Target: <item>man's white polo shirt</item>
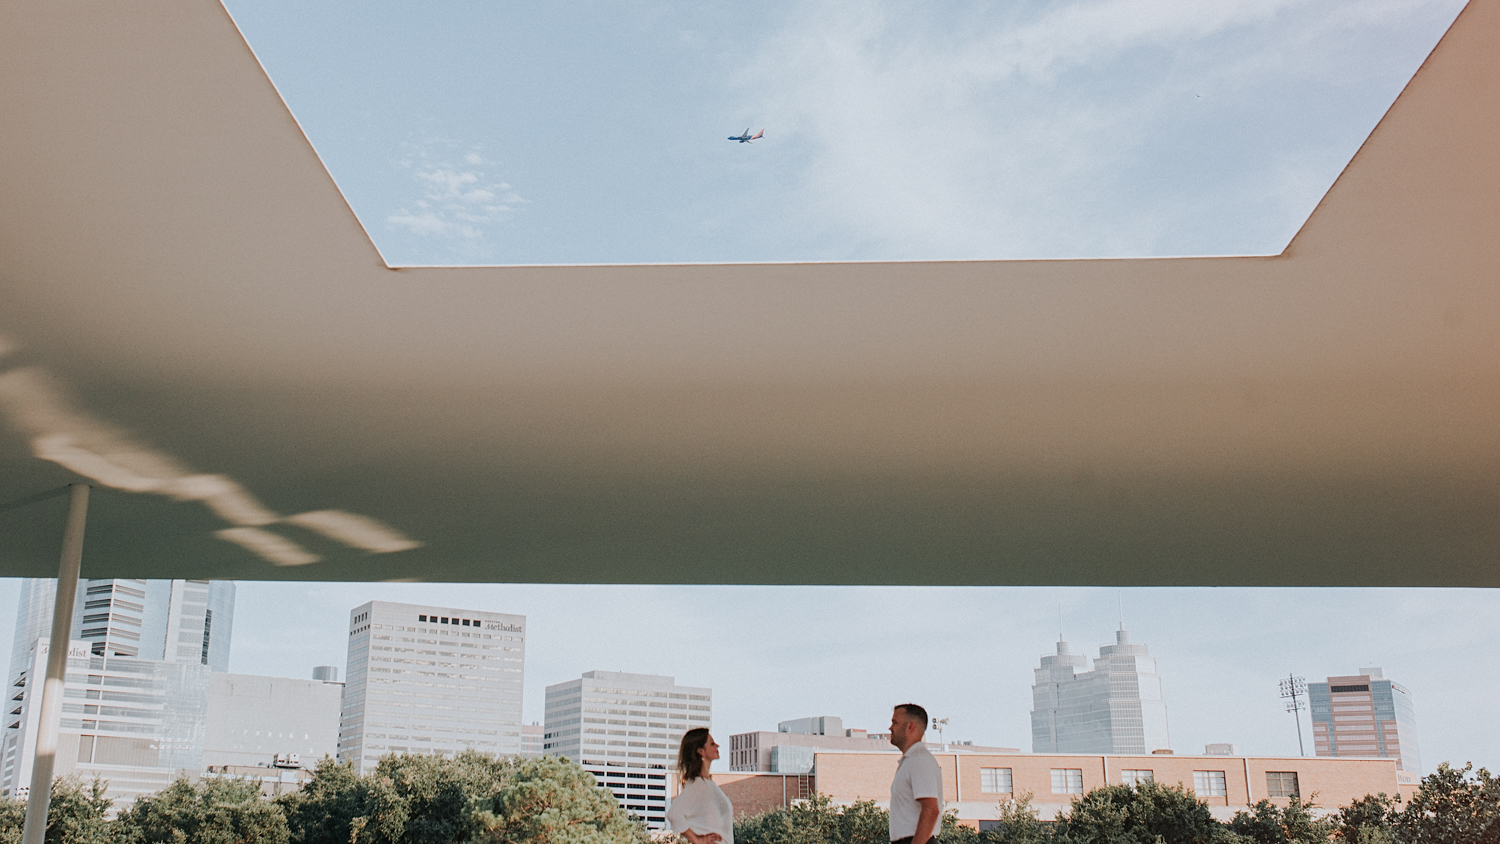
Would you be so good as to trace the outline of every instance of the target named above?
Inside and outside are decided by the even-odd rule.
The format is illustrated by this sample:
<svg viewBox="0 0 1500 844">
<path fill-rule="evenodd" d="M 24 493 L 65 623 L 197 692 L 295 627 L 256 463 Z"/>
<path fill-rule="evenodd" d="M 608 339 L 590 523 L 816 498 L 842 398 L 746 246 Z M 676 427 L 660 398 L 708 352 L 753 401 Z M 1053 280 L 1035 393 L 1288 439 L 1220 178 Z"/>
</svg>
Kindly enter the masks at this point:
<svg viewBox="0 0 1500 844">
<path fill-rule="evenodd" d="M 915 835 L 920 816 L 919 798 L 935 798 L 942 802 L 942 775 L 939 765 L 924 742 L 919 740 L 909 747 L 903 754 L 892 782 L 889 818 L 889 840 L 894 841 Z M 939 831 L 935 825 L 933 835 Z"/>
</svg>

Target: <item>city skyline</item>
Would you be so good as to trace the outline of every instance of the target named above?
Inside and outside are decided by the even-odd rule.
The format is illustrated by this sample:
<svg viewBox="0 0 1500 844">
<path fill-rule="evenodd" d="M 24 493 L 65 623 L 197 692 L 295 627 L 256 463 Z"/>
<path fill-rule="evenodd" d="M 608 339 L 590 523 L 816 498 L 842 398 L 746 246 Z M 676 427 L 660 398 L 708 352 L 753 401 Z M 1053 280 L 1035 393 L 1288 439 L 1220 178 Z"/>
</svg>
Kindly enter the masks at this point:
<svg viewBox="0 0 1500 844">
<path fill-rule="evenodd" d="M 1064 633 L 1081 651 L 1112 640 L 1123 598 L 1126 625 L 1161 663 L 1175 751 L 1198 754 L 1207 742 L 1234 742 L 1244 754 L 1296 756 L 1298 737 L 1278 695 L 1277 681 L 1289 672 L 1316 678 L 1339 673 L 1351 665 L 1381 665 L 1413 690 L 1427 773 L 1442 761 L 1500 767 L 1500 741 L 1471 729 L 1490 716 L 1486 702 L 1500 694 L 1500 682 L 1472 677 L 1461 690 L 1443 690 L 1448 677 L 1464 676 L 1500 633 L 1500 594 L 1481 590 L 1332 589 L 736 587 L 273 583 L 239 581 L 231 672 L 309 678 L 314 665 L 344 666 L 348 610 L 369 600 L 421 601 L 527 615 L 529 627 L 523 721 L 542 722 L 544 687 L 595 669 L 670 674 L 681 683 L 714 689 L 716 734 L 772 729 L 782 720 L 820 714 L 841 714 L 846 727 L 879 730 L 888 721 L 890 704 L 918 697 L 938 717 L 950 717 L 947 738 L 997 746 L 1029 747 L 1030 686 L 1036 657 L 1056 642 L 1059 603 L 1063 605 Z M 0 636 L 11 636 L 20 581 L 0 580 Z M 893 678 L 891 664 L 913 665 L 909 674 Z M 900 619 L 927 620 L 903 634 Z"/>
</svg>

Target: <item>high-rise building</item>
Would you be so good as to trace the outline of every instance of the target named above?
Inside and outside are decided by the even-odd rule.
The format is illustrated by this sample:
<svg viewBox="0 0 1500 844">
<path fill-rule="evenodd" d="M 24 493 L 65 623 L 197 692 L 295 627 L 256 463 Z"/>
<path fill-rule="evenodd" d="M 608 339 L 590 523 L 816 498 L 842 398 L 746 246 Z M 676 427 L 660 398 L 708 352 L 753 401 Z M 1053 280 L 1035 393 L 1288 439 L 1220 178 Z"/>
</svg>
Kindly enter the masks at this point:
<svg viewBox="0 0 1500 844">
<path fill-rule="evenodd" d="M 203 731 L 208 705 L 210 668 L 194 662 L 177 663 L 92 653 L 93 642 L 76 640 L 70 644 L 55 766 L 57 776 L 73 773 L 108 780 L 106 796 L 126 806 L 137 796 L 164 788 L 180 775 L 195 777 L 202 771 Z M 40 682 L 29 682 L 45 675 L 49 640 L 37 639 L 11 690 L 14 694 L 6 732 L 4 761 L 0 769 L 0 792 L 11 797 L 24 797 L 29 788 L 40 716 Z"/>
<path fill-rule="evenodd" d="M 1115 644 L 1102 646 L 1092 669 L 1085 671 L 1086 657 L 1070 653 L 1066 641 L 1058 641 L 1056 654 L 1042 656 L 1033 687 L 1034 707 L 1032 713 L 1033 753 L 1144 754 L 1169 747 L 1167 713 L 1156 665 L 1146 646 L 1130 643 L 1128 632 L 1121 626 Z"/>
<path fill-rule="evenodd" d="M 1398 769 L 1420 775 L 1421 765 L 1416 733 L 1415 712 L 1410 692 L 1400 684 L 1384 678 L 1381 667 L 1363 668 L 1357 675 L 1329 676 L 1325 682 L 1308 683 L 1308 692 L 1316 755 L 1349 758 L 1371 757 L 1396 759 Z"/>
<path fill-rule="evenodd" d="M 202 664 L 214 671 L 227 671 L 232 630 L 235 584 L 229 581 L 112 579 L 84 579 L 79 581 L 70 638 L 88 642 L 92 654 Z M 35 640 L 49 637 L 56 592 L 55 579 L 26 578 L 22 584 L 8 680 L 12 681 L 24 666 Z"/>
<path fill-rule="evenodd" d="M 667 788 L 682 735 L 694 727 L 711 727 L 712 695 L 710 688 L 679 686 L 671 676 L 590 670 L 577 679 L 546 687 L 543 752 L 576 760 L 630 812 L 644 820 L 649 827 L 660 828 L 666 824 Z"/>
<path fill-rule="evenodd" d="M 98 773 L 110 782 L 108 795 L 119 800 L 156 790 L 181 773 L 198 775 L 210 672 L 227 670 L 233 619 L 234 583 L 227 581 L 80 579 L 73 617 L 69 664 L 59 734 L 58 772 Z M 14 796 L 29 786 L 39 707 L 45 661 L 37 662 L 47 651 L 56 592 L 55 579 L 26 579 L 22 583 L 11 662 L 6 681 L 9 702 L 0 745 L 0 791 Z"/>
<path fill-rule="evenodd" d="M 348 654 L 338 744 L 340 761 L 351 761 L 362 774 L 373 770 L 380 757 L 388 753 L 452 754 L 468 747 L 491 754 L 515 755 L 521 751 L 521 715 L 525 644 L 525 616 L 485 611 L 374 601 L 350 611 Z"/>
</svg>

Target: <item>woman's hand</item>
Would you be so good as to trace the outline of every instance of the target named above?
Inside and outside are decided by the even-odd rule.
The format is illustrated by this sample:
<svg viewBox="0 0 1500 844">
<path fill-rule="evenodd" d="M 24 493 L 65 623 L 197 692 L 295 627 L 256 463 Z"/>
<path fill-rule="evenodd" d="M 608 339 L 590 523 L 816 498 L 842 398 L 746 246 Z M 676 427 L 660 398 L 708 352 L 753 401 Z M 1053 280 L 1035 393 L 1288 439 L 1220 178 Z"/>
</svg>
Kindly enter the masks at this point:
<svg viewBox="0 0 1500 844">
<path fill-rule="evenodd" d="M 690 830 L 683 832 L 684 837 L 692 844 L 721 844 L 722 840 L 722 836 L 717 833 L 698 834 Z"/>
</svg>

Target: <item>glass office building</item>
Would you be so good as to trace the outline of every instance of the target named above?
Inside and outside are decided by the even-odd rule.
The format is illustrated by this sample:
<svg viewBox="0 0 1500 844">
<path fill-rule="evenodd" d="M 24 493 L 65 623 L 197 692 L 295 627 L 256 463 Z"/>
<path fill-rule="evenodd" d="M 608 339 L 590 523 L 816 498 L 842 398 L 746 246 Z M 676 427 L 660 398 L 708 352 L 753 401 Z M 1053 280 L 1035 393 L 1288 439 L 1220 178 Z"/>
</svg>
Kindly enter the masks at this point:
<svg viewBox="0 0 1500 844">
<path fill-rule="evenodd" d="M 1034 706 L 1031 715 L 1034 753 L 1143 754 L 1170 747 L 1166 707 L 1156 663 L 1145 645 L 1131 644 L 1127 630 L 1119 629 L 1116 644 L 1102 646 L 1091 670 L 1085 670 L 1087 657 L 1069 652 L 1067 641 L 1058 641 L 1056 654 L 1042 656 L 1033 687 Z"/>
<path fill-rule="evenodd" d="M 1384 678 L 1381 668 L 1364 668 L 1358 675 L 1329 676 L 1325 682 L 1308 683 L 1308 694 L 1316 755 L 1349 758 L 1391 758 L 1396 760 L 1398 769 L 1421 775 L 1421 763 L 1417 739 L 1415 711 L 1410 692 L 1400 684 Z"/>
</svg>

